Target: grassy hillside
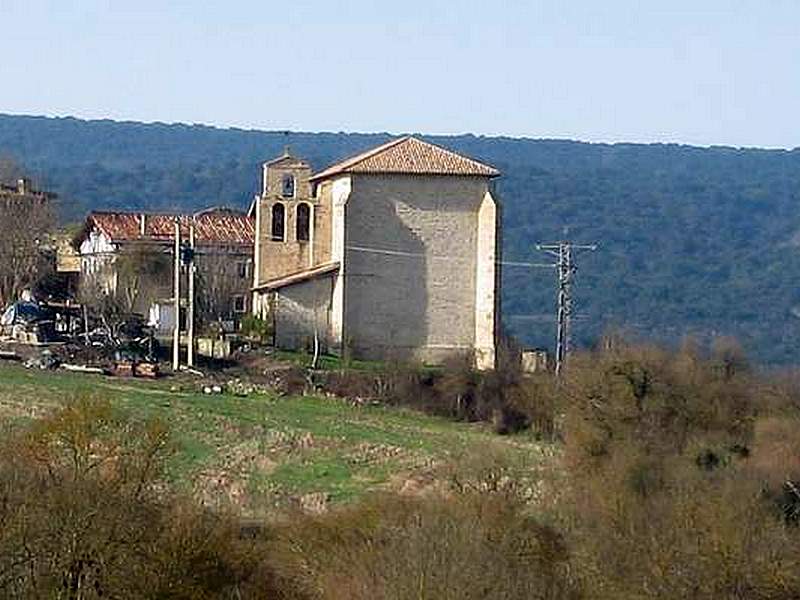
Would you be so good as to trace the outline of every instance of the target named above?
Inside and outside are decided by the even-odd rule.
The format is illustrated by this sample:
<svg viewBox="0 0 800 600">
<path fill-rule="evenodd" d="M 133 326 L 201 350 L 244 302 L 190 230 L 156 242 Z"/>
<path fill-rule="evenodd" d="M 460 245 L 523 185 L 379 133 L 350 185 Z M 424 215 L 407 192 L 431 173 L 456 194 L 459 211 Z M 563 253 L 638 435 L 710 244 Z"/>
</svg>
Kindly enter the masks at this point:
<svg viewBox="0 0 800 600">
<path fill-rule="evenodd" d="M 541 261 L 534 248 L 537 242 L 554 240 L 566 235 L 581 242 L 600 242 L 601 251 L 582 257 L 578 274 L 576 339 L 580 345 L 592 344 L 607 327 L 626 327 L 629 331 L 676 342 L 688 332 L 706 341 L 718 335 L 735 335 L 758 362 L 780 364 L 795 363 L 800 342 L 800 295 L 794 282 L 800 279 L 800 217 L 800 152 L 670 145 L 592 144 L 564 141 L 463 136 L 426 138 L 495 165 L 505 174 L 497 185 L 503 204 L 504 258 L 508 261 Z M 201 126 L 86 121 L 0 115 L 0 155 L 12 155 L 62 197 L 65 218 L 77 219 L 89 208 L 188 210 L 219 203 L 245 207 L 258 187 L 259 162 L 278 155 L 287 143 L 318 168 L 389 139 L 387 134 L 291 133 L 218 129 Z M 552 346 L 555 275 L 548 270 L 508 267 L 503 274 L 504 326 L 529 344 Z"/>
<path fill-rule="evenodd" d="M 516 388 L 528 409 L 557 415 L 557 441 L 539 447 L 524 436 L 490 437 L 481 429 L 398 411 L 311 398 L 200 396 L 185 379 L 149 383 L 0 368 L 0 422 L 17 429 L 0 434 L 0 598 L 167 598 L 333 600 L 413 599 L 670 600 L 676 599 L 785 600 L 800 598 L 800 395 L 796 376 L 754 374 L 734 347 L 720 347 L 709 357 L 688 344 L 677 354 L 651 346 L 633 347 L 619 341 L 598 352 L 577 354 L 557 389 L 538 385 Z M 88 391 L 107 401 L 81 400 L 45 415 L 52 403 Z M 405 493 L 364 493 L 385 488 Z M 452 373 L 446 387 L 459 389 Z M 170 431 L 178 452 L 170 454 Z M 337 506 L 325 507 L 326 493 Z"/>
<path fill-rule="evenodd" d="M 56 408 L 63 401 L 85 396 L 107 399 L 127 417 L 138 422 L 154 416 L 166 422 L 173 432 L 175 451 L 170 461 L 169 476 L 175 486 L 189 490 L 209 504 L 230 504 L 250 514 L 277 507 L 306 502 L 340 502 L 352 500 L 369 491 L 425 487 L 472 466 L 486 456 L 507 465 L 513 475 L 524 480 L 536 480 L 539 469 L 548 466 L 547 454 L 553 450 L 524 435 L 505 439 L 490 432 L 486 426 L 461 424 L 408 411 L 370 406 L 359 407 L 340 400 L 311 397 L 278 397 L 264 393 L 242 397 L 231 395 L 204 395 L 187 382 L 177 391 L 174 384 L 131 382 L 97 376 L 62 373 L 43 374 L 16 366 L 0 365 L 0 424 L 18 427 Z"/>
</svg>

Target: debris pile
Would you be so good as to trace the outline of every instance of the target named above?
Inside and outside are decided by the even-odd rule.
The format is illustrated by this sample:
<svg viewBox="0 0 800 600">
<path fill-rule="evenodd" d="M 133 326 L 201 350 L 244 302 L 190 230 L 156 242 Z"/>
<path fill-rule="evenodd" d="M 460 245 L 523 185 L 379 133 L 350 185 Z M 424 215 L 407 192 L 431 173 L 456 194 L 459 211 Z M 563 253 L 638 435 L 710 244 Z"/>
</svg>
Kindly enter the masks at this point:
<svg viewBox="0 0 800 600">
<path fill-rule="evenodd" d="M 29 358 L 23 363 L 25 367 L 29 369 L 52 370 L 57 369 L 61 363 L 61 362 L 58 358 L 54 356 L 50 350 L 43 350 L 38 356 Z"/>
<path fill-rule="evenodd" d="M 0 360 L 21 360 L 26 368 L 48 370 L 59 368 L 82 373 L 101 373 L 135 377 L 154 378 L 159 377 L 158 356 L 160 348 L 157 340 L 140 315 L 127 315 L 110 326 L 104 317 L 90 318 L 79 304 L 50 304 L 37 301 L 29 296 L 7 306 L 0 315 Z"/>
<path fill-rule="evenodd" d="M 5 340 L 34 345 L 40 345 L 58 341 L 59 337 L 56 332 L 55 323 L 55 315 L 47 308 L 33 301 L 19 301 L 8 306 L 0 318 L 0 336 Z"/>
</svg>

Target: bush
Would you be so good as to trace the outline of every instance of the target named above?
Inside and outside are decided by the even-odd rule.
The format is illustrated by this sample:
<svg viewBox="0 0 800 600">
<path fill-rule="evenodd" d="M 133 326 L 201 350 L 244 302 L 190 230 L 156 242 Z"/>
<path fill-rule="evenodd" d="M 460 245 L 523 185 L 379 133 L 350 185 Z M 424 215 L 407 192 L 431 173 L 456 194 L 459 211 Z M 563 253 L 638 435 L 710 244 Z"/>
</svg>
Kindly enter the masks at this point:
<svg viewBox="0 0 800 600">
<path fill-rule="evenodd" d="M 248 314 L 241 318 L 240 330 L 243 335 L 255 340 L 265 343 L 271 341 L 273 336 L 273 331 L 272 324 L 268 321 L 260 318 L 251 314 Z"/>
<path fill-rule="evenodd" d="M 573 564 L 584 588 L 595 590 L 596 598 L 794 598 L 800 595 L 800 540 L 790 521 L 800 496 L 793 497 L 790 484 L 800 473 L 800 421 L 792 418 L 797 396 L 789 389 L 768 388 L 749 369 L 734 345 L 727 343 L 705 359 L 689 346 L 677 354 L 651 347 L 620 347 L 575 358 L 564 386 L 567 491 L 553 510 L 557 513 L 576 556 Z"/>
<path fill-rule="evenodd" d="M 581 597 L 570 576 L 569 555 L 563 536 L 552 528 L 526 515 L 521 506 L 503 496 L 469 494 L 445 499 L 438 497 L 420 498 L 378 496 L 333 514 L 313 519 L 299 519 L 284 532 L 284 543 L 301 557 L 327 600 L 370 600 L 377 598 L 411 599 L 428 598 L 461 600 L 494 598 L 515 599 L 557 598 L 564 599 Z"/>
<path fill-rule="evenodd" d="M 231 516 L 210 513 L 190 500 L 169 494 L 160 475 L 171 446 L 166 428 L 157 421 L 136 425 L 124 421 L 104 402 L 81 398 L 36 424 L 29 432 L 4 441 L 0 456 L 0 595 L 5 598 L 65 598 L 73 600 L 113 597 L 123 599 L 160 598 L 301 598 L 301 594 L 286 595 L 296 589 L 269 569 L 258 541 L 240 539 L 238 522 Z"/>
</svg>

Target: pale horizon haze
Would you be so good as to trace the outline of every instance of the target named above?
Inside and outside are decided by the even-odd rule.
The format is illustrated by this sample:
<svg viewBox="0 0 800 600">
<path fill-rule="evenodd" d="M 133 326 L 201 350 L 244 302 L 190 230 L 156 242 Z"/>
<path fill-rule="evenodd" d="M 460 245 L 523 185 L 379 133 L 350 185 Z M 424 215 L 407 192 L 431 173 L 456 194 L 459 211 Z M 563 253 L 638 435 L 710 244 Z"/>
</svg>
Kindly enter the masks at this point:
<svg viewBox="0 0 800 600">
<path fill-rule="evenodd" d="M 795 0 L 551 1 L 509 2 L 346 2 L 301 1 L 276 3 L 241 0 L 210 2 L 0 0 L 0 113 L 125 120 L 194 123 L 246 129 L 489 135 L 570 139 L 592 142 L 657 142 L 794 149 L 800 145 L 800 68 L 800 1 Z"/>
</svg>

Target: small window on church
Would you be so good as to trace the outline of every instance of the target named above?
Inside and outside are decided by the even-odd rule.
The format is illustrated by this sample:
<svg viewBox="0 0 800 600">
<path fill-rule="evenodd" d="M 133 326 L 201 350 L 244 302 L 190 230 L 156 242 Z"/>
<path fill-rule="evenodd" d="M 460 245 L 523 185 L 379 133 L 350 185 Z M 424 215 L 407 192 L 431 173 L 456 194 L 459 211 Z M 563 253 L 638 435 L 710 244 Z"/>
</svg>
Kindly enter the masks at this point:
<svg viewBox="0 0 800 600">
<path fill-rule="evenodd" d="M 305 203 L 301 203 L 297 205 L 296 214 L 296 237 L 297 241 L 310 241 L 310 216 L 311 212 L 309 204 Z"/>
<path fill-rule="evenodd" d="M 285 241 L 285 205 L 278 203 L 273 205 L 271 213 L 272 220 L 271 221 L 271 239 L 274 241 Z"/>
<path fill-rule="evenodd" d="M 283 176 L 282 183 L 282 196 L 287 198 L 291 198 L 295 196 L 295 179 L 293 175 L 287 175 L 289 174 Z"/>
</svg>

